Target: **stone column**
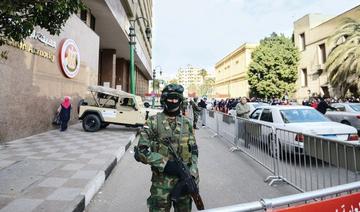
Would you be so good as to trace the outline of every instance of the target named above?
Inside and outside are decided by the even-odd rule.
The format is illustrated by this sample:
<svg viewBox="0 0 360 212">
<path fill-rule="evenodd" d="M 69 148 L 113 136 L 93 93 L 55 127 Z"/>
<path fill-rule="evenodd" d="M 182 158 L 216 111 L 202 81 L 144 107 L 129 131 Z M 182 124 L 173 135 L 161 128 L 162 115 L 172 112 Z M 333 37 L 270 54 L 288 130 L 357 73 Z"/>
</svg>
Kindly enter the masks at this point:
<svg viewBox="0 0 360 212">
<path fill-rule="evenodd" d="M 117 85 L 121 85 L 123 91 L 129 92 L 129 61 L 128 61 L 123 58 L 117 58 L 116 61 L 116 74 L 117 78 L 116 79 L 116 83 Z"/>
<path fill-rule="evenodd" d="M 101 86 L 102 84 L 103 86 L 104 82 L 109 82 L 111 88 L 115 88 L 116 86 L 116 50 L 114 49 L 102 49 L 100 53 L 101 55 L 100 67 L 99 72 L 99 82 Z"/>
</svg>

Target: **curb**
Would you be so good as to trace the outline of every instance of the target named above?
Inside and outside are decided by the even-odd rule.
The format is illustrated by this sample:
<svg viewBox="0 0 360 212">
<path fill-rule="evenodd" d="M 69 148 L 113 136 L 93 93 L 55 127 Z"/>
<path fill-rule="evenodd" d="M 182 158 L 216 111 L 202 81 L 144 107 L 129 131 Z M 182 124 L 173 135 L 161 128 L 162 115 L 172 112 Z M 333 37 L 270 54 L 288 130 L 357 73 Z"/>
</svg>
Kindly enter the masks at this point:
<svg viewBox="0 0 360 212">
<path fill-rule="evenodd" d="M 104 184 L 106 180 L 124 155 L 131 145 L 135 140 L 139 133 L 139 129 L 135 134 L 130 137 L 128 142 L 125 146 L 121 148 L 114 154 L 114 158 L 111 160 L 109 160 L 109 163 L 105 165 L 103 170 L 99 171 L 95 178 L 91 180 L 91 181 L 86 187 L 84 191 L 73 201 L 72 205 L 68 207 L 65 211 L 68 212 L 82 212 L 84 211 L 86 207 Z"/>
</svg>

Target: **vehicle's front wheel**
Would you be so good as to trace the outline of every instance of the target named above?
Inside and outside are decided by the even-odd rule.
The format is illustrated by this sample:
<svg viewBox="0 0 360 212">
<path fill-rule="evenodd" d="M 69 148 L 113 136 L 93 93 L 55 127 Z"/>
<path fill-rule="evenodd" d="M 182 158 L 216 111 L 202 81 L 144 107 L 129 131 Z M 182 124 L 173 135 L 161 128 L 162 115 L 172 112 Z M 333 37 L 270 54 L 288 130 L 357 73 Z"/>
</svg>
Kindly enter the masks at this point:
<svg viewBox="0 0 360 212">
<path fill-rule="evenodd" d="M 101 126 L 101 121 L 97 115 L 93 114 L 88 114 L 83 120 L 82 125 L 84 130 L 88 132 L 95 132 L 99 130 Z"/>
</svg>

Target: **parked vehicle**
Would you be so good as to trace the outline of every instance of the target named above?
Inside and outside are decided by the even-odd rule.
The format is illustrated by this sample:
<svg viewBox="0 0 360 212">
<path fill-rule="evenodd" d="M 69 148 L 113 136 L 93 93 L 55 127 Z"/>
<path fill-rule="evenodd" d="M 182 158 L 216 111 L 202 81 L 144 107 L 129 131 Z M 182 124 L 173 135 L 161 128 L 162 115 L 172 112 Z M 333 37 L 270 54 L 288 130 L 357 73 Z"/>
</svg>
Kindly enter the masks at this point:
<svg viewBox="0 0 360 212">
<path fill-rule="evenodd" d="M 335 108 L 336 108 L 337 111 L 327 111 L 325 115 L 330 119 L 333 121 L 352 126 L 355 127 L 360 133 L 360 103 L 334 103 L 330 105 Z"/>
<path fill-rule="evenodd" d="M 106 127 L 110 124 L 116 124 L 128 126 L 143 126 L 146 120 L 149 116 L 154 115 L 162 110 L 158 110 L 144 107 L 144 105 L 140 96 L 133 95 L 120 90 L 98 86 L 89 86 L 88 89 L 91 93 L 93 98 L 92 100 L 82 100 L 79 102 L 78 109 L 79 119 L 82 120 L 82 125 L 84 130 L 90 132 L 94 132 Z"/>
<path fill-rule="evenodd" d="M 279 142 L 281 149 L 289 151 L 302 153 L 303 151 L 304 134 L 310 134 L 343 141 L 359 142 L 358 139 L 357 130 L 353 127 L 331 121 L 325 116 L 313 108 L 305 106 L 263 106 L 258 108 L 250 115 L 250 119 L 262 125 L 261 129 L 256 129 L 258 136 L 264 136 L 267 138 L 268 145 L 273 146 L 269 144 L 273 137 L 274 128 L 278 129 L 275 134 Z M 256 132 L 248 132 L 251 133 L 256 134 Z M 285 133 L 290 131 L 292 133 Z"/>
<path fill-rule="evenodd" d="M 247 103 L 250 107 L 250 111 L 249 115 L 250 114 L 257 108 L 263 106 L 269 106 L 269 104 L 268 103 L 258 102 L 247 102 Z M 228 114 L 234 116 L 236 116 L 236 110 L 234 109 L 230 110 L 229 110 Z"/>
</svg>

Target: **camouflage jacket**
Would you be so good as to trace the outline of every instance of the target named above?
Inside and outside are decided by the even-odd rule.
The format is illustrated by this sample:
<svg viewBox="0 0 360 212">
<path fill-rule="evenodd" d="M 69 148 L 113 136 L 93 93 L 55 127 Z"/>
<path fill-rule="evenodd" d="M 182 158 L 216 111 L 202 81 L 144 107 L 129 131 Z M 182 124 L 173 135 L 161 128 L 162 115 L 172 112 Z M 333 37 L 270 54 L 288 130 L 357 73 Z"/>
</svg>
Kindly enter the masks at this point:
<svg viewBox="0 0 360 212">
<path fill-rule="evenodd" d="M 172 138 L 171 144 L 177 153 L 182 159 L 184 163 L 188 166 L 192 175 L 196 178 L 198 178 L 198 167 L 197 169 L 198 151 L 197 146 L 190 121 L 185 116 L 177 116 L 176 119 L 172 120 L 163 113 L 157 113 L 159 114 L 149 117 L 145 125 L 144 129 L 140 134 L 139 142 L 135 151 L 135 159 L 145 164 L 150 164 L 153 172 L 153 181 L 154 179 L 154 174 L 158 176 L 163 174 L 164 168 L 168 160 L 172 160 L 173 156 L 168 149 L 167 145 L 164 141 L 165 138 L 170 137 Z"/>
<path fill-rule="evenodd" d="M 200 107 L 192 100 L 190 103 L 192 107 L 193 113 L 199 115 L 201 110 L 203 109 Z"/>
</svg>

